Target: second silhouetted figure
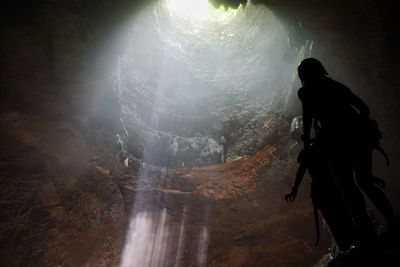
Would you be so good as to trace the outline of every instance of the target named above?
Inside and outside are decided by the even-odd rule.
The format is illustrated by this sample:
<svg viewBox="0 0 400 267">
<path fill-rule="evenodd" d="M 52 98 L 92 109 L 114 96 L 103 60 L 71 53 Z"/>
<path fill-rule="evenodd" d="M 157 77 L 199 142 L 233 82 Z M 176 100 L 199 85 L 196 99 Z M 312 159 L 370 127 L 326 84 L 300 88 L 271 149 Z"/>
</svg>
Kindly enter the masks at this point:
<svg viewBox="0 0 400 267">
<path fill-rule="evenodd" d="M 298 74 L 303 86 L 298 90 L 298 95 L 302 103 L 303 117 L 303 128 L 304 132 L 302 137 L 305 147 L 309 146 L 313 128 L 318 128 L 322 147 L 326 155 L 337 182 L 342 192 L 359 231 L 361 239 L 368 237 L 372 232 L 371 222 L 367 212 L 364 197 L 355 182 L 354 172 L 355 171 L 358 184 L 385 217 L 390 227 L 397 224 L 397 219 L 390 204 L 385 195 L 376 184 L 372 174 L 371 160 L 374 143 L 366 132 L 371 130 L 370 126 L 369 109 L 365 103 L 346 86 L 328 77 L 326 71 L 321 62 L 313 58 L 309 58 L 302 61 L 298 68 Z"/>
</svg>

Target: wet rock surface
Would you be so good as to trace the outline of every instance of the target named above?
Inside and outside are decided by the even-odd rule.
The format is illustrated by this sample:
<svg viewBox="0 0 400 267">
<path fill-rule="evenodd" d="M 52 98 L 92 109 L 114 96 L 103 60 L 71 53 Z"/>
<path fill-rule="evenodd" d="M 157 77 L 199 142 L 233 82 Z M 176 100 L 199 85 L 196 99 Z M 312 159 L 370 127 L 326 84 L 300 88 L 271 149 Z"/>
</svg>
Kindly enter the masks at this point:
<svg viewBox="0 0 400 267">
<path fill-rule="evenodd" d="M 313 266 L 334 267 L 344 267 L 357 265 L 369 267 L 376 266 L 384 266 L 393 267 L 398 265 L 400 259 L 399 256 L 400 249 L 398 244 L 399 238 L 398 233 L 390 232 L 382 233 L 373 240 L 362 246 L 353 248 L 349 251 L 332 256 L 329 254 L 322 258 L 319 263 Z"/>
</svg>

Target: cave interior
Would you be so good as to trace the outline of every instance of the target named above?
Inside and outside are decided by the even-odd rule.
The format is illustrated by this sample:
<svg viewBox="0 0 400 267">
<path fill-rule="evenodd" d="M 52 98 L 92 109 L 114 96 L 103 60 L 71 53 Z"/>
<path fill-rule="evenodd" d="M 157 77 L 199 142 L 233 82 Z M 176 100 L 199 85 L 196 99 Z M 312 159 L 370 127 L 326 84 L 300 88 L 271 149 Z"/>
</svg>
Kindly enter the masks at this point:
<svg viewBox="0 0 400 267">
<path fill-rule="evenodd" d="M 302 58 L 313 57 L 321 59 L 331 77 L 347 85 L 367 103 L 383 134 L 382 145 L 390 156 L 391 166 L 387 167 L 383 157 L 374 156 L 374 173 L 386 181 L 385 192 L 398 214 L 400 201 L 400 183 L 397 177 L 400 170 L 400 130 L 396 122 L 400 114 L 398 83 L 399 35 L 399 3 L 394 0 L 324 0 L 212 0 L 149 0 L 145 1 L 109 0 L 37 0 L 6 1 L 1 11 L 0 46 L 1 69 L 0 116 L 1 155 L 0 162 L 0 266 L 114 266 L 131 267 L 208 266 L 212 267 L 275 266 L 280 267 L 327 266 L 332 248 L 328 227 L 323 227 L 320 245 L 314 247 L 315 231 L 308 176 L 294 204 L 287 204 L 283 197 L 291 187 L 297 167 L 297 156 L 302 147 L 298 131 L 293 131 L 293 120 L 302 113 L 297 91 L 302 86 L 297 76 L 297 67 Z M 399 247 L 372 260 L 362 266 L 399 266 Z M 368 211 L 385 230 L 386 226 L 380 213 L 369 202 Z"/>
</svg>

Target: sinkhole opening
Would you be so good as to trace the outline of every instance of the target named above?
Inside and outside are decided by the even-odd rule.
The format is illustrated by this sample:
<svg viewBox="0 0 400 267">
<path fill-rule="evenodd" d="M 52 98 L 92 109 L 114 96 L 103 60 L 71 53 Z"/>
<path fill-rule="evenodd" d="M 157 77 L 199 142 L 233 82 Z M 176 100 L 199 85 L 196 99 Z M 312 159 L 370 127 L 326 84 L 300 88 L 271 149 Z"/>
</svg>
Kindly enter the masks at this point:
<svg viewBox="0 0 400 267">
<path fill-rule="evenodd" d="M 215 8 L 206 1 L 162 0 L 142 10 L 130 25 L 125 50 L 121 51 L 115 76 L 115 84 L 114 88 L 118 95 L 121 109 L 121 120 L 125 128 L 118 137 L 123 149 L 134 159 L 156 166 L 197 166 L 236 160 L 255 153 L 267 144 L 276 142 L 281 127 L 288 116 L 290 100 L 297 88 L 292 88 L 296 77 L 296 67 L 299 61 L 310 53 L 312 42 L 294 46 L 285 26 L 273 12 L 265 6 L 248 3 L 235 9 Z M 133 161 L 127 158 L 127 164 Z"/>
<path fill-rule="evenodd" d="M 290 34 L 282 21 L 267 7 L 248 3 L 235 9 L 215 8 L 206 1 L 161 0 L 143 10 L 128 27 L 125 49 L 120 54 L 115 74 L 114 89 L 118 96 L 121 112 L 122 131 L 117 135 L 121 150 L 120 155 L 124 170 L 121 181 L 134 191 L 131 219 L 121 260 L 121 266 L 149 267 L 154 266 L 187 266 L 189 262 L 199 266 L 206 266 L 211 232 L 208 222 L 212 216 L 212 208 L 209 199 L 224 199 L 253 193 L 255 189 L 256 169 L 267 164 L 272 154 L 279 149 L 287 151 L 291 116 L 291 99 L 296 93 L 293 83 L 296 78 L 296 66 L 301 59 L 309 55 L 313 43 L 293 45 Z M 174 216 L 167 216 L 170 211 L 175 210 Z M 252 156 L 250 160 L 241 158 Z"/>
</svg>

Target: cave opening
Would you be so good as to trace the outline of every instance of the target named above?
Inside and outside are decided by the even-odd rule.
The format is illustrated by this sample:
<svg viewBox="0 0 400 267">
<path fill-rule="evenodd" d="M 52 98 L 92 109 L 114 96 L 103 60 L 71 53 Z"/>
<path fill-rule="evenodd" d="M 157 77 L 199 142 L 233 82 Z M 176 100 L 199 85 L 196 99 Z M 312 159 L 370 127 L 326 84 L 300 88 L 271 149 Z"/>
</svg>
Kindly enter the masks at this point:
<svg viewBox="0 0 400 267">
<path fill-rule="evenodd" d="M 132 205 L 130 226 L 126 237 L 121 266 L 179 266 L 184 262 L 193 262 L 205 267 L 210 236 L 208 226 L 212 203 L 208 199 L 223 199 L 242 194 L 253 194 L 255 175 L 242 179 L 246 172 L 254 172 L 268 165 L 270 156 L 275 153 L 287 153 L 287 146 L 295 146 L 295 141 L 288 139 L 290 121 L 294 114 L 290 102 L 295 92 L 293 85 L 296 78 L 295 66 L 303 58 L 311 53 L 312 41 L 295 46 L 285 26 L 273 12 L 264 5 L 254 5 L 249 2 L 244 6 L 239 5 L 237 9 L 214 8 L 208 1 L 188 1 L 168 0 L 159 1 L 143 10 L 128 27 L 125 49 L 120 53 L 115 73 L 114 88 L 119 100 L 123 129 L 117 136 L 121 149 L 119 156 L 124 168 L 133 168 L 137 171 L 136 178 L 137 187 Z M 165 194 L 165 190 L 179 190 L 183 195 L 188 184 L 201 193 L 199 220 L 192 229 L 187 229 L 185 216 L 191 205 L 187 197 L 178 206 L 170 207 L 175 198 Z M 184 243 L 188 235 L 194 235 L 198 241 L 191 245 L 194 251 L 182 261 Z M 177 219 L 166 215 L 167 211 L 176 209 L 180 209 Z M 226 190 L 235 180 L 240 184 Z M 172 189 L 171 184 L 174 179 L 180 179 Z M 162 192 L 150 196 L 148 190 Z M 279 145 L 286 142 L 285 148 Z M 170 255 L 167 261 L 165 254 Z"/>
<path fill-rule="evenodd" d="M 295 91 L 293 84 L 296 78 L 295 67 L 299 60 L 310 53 L 313 44 L 308 42 L 296 47 L 291 44 L 291 38 L 282 23 L 267 7 L 249 4 L 225 11 L 220 9 L 215 9 L 210 12 L 213 16 L 203 19 L 184 16 L 170 7 L 167 2 L 161 1 L 143 11 L 132 24 L 125 50 L 119 55 L 114 88 L 118 95 L 121 109 L 121 119 L 126 131 L 120 135 L 121 141 L 131 154 L 147 163 L 158 166 L 199 165 L 217 163 L 222 159 L 216 155 L 221 153 L 220 136 L 227 138 L 227 161 L 238 159 L 244 156 L 253 155 L 268 142 L 262 132 L 268 131 L 271 126 L 264 122 L 268 114 L 275 114 L 282 118 L 292 115 L 288 104 Z M 248 140 L 247 144 L 243 145 L 250 130 L 260 135 L 259 140 Z M 171 163 L 171 147 L 176 139 L 179 147 Z"/>
</svg>

